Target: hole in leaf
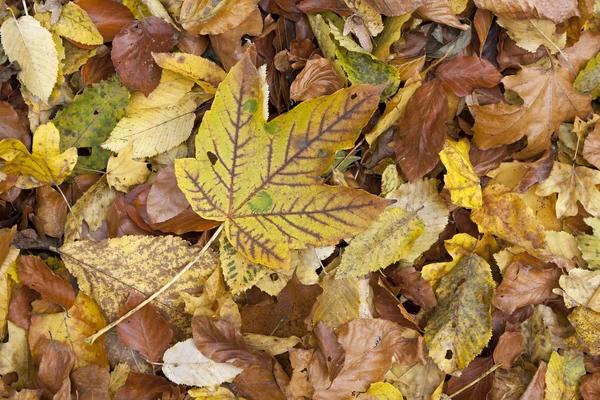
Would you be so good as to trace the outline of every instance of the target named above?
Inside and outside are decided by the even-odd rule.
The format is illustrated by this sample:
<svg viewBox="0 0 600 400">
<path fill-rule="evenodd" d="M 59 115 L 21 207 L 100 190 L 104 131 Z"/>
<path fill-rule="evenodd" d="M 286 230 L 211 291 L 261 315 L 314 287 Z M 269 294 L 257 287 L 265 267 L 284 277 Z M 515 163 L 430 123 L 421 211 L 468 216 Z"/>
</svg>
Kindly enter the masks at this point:
<svg viewBox="0 0 600 400">
<path fill-rule="evenodd" d="M 209 160 L 213 166 L 215 165 L 218 159 L 216 155 L 215 154 L 211 152 L 207 152 L 207 156 L 209 159 Z"/>
<path fill-rule="evenodd" d="M 99 114 L 99 110 L 95 109 L 93 112 L 93 115 L 98 115 Z"/>
<path fill-rule="evenodd" d="M 92 152 L 92 148 L 90 147 L 84 147 L 82 148 L 77 148 L 78 157 L 79 156 L 83 156 L 83 157 L 87 156 L 91 156 Z"/>
<path fill-rule="evenodd" d="M 453 355 L 453 352 L 451 350 L 447 350 L 445 357 L 445 359 L 449 360 L 452 359 Z"/>
<path fill-rule="evenodd" d="M 357 98 L 357 94 L 355 93 L 353 94 L 349 97 L 353 100 Z"/>
</svg>

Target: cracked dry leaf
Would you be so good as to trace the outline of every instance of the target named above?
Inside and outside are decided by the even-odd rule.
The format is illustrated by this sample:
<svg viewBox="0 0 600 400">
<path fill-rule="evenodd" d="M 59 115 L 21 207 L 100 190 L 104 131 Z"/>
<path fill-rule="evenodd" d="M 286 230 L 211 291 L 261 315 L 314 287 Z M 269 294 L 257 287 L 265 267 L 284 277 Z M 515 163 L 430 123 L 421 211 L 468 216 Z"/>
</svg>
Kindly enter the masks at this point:
<svg viewBox="0 0 600 400">
<path fill-rule="evenodd" d="M 15 186 L 24 189 L 32 189 L 46 184 L 59 185 L 71 174 L 77 162 L 77 149 L 72 147 L 60 153 L 59 147 L 60 135 L 53 122 L 41 126 L 34 132 L 32 150 L 31 154 L 20 140 L 10 138 L 0 141 L 0 159 L 5 160 L 0 168 L 0 172 L 15 178 Z"/>
<path fill-rule="evenodd" d="M 88 344 L 84 341 L 90 336 L 106 326 L 106 322 L 97 303 L 82 292 L 79 292 L 72 307 L 62 313 L 32 315 L 29 333 L 29 343 L 34 359 L 38 359 L 40 349 L 39 342 L 46 340 L 54 340 L 64 343 L 70 347 L 75 356 L 75 369 L 86 365 L 95 364 L 108 368 L 108 362 L 103 343 L 104 335 L 92 344 Z"/>
<path fill-rule="evenodd" d="M 557 218 L 573 216 L 578 214 L 578 209 L 577 202 L 579 201 L 588 213 L 595 217 L 600 216 L 600 192 L 595 186 L 600 183 L 600 171 L 582 166 L 575 167 L 566 163 L 555 162 L 550 175 L 547 180 L 540 184 L 536 190 L 536 194 L 542 196 L 548 196 L 554 193 L 558 193 L 558 197 L 556 205 L 556 214 Z"/>
<path fill-rule="evenodd" d="M 362 232 L 389 203 L 368 193 L 344 187 L 323 186 L 319 175 L 327 171 L 334 159 L 337 150 L 352 147 L 361 127 L 367 123 L 379 100 L 380 88 L 358 85 L 315 100 L 304 102 L 289 112 L 267 122 L 267 100 L 265 75 L 254 67 L 248 56 L 244 56 L 220 85 L 210 111 L 205 114 L 196 139 L 196 158 L 174 160 L 178 183 L 195 212 L 204 218 L 225 222 L 224 231 L 233 247 L 253 262 L 276 268 L 286 268 L 290 263 L 290 249 L 302 249 L 308 245 L 323 246 L 335 244 L 342 238 Z"/>
<path fill-rule="evenodd" d="M 502 79 L 505 88 L 516 92 L 523 100 L 523 105 L 515 105 L 500 103 L 481 106 L 477 105 L 470 106 L 476 123 L 473 128 L 475 144 L 482 149 L 490 149 L 518 141 L 525 136 L 528 140 L 527 147 L 512 156 L 518 159 L 526 159 L 542 153 L 551 146 L 550 137 L 559 127 L 562 122 L 572 120 L 577 116 L 583 118 L 591 111 L 590 102 L 591 98 L 576 91 L 571 84 L 572 74 L 569 69 L 560 67 L 546 68 L 535 66 L 522 68 L 516 75 L 508 76 Z"/>
<path fill-rule="evenodd" d="M 490 265 L 481 257 L 474 253 L 463 258 L 445 275 L 438 282 L 435 292 L 438 304 L 428 317 L 424 338 L 430 356 L 442 370 L 448 374 L 453 374 L 465 368 L 481 351 L 487 344 L 492 334 L 491 304 L 494 294 L 495 284 L 492 277 Z"/>
<path fill-rule="evenodd" d="M 579 382 L 581 377 L 586 374 L 584 366 L 583 357 L 581 354 L 572 354 L 567 352 L 560 356 L 555 350 L 551 356 L 545 377 L 546 386 L 544 400 L 569 400 L 578 398 L 579 386 Z"/>
<path fill-rule="evenodd" d="M 94 298 L 110 320 L 117 319 L 120 307 L 125 303 L 129 290 L 135 290 L 146 296 L 150 296 L 166 283 L 182 268 L 197 255 L 199 248 L 194 247 L 179 237 L 167 236 L 154 237 L 148 236 L 126 236 L 121 238 L 107 239 L 98 242 L 90 241 L 81 241 L 63 245 L 60 249 L 66 267 L 78 280 L 80 290 Z M 216 264 L 216 255 L 209 251 L 185 274 L 172 286 L 157 298 L 153 303 L 169 321 L 175 333 L 175 338 L 181 338 L 189 330 L 190 316 L 184 313 L 184 301 L 181 294 L 198 295 L 202 289 L 197 282 L 208 277 L 212 272 Z"/>
<path fill-rule="evenodd" d="M 11 62 L 18 62 L 21 70 L 17 75 L 27 90 L 44 102 L 48 101 L 58 77 L 59 65 L 58 54 L 51 33 L 46 29 L 33 17 L 25 15 L 18 19 L 10 18 L 2 23 L 0 30 L 1 41 L 4 51 Z"/>
<path fill-rule="evenodd" d="M 131 187 L 136 186 L 145 182 L 150 173 L 146 163 L 135 160 L 132 158 L 133 146 L 129 145 L 116 156 L 111 156 L 107 163 L 106 172 L 107 181 L 110 186 L 122 192 L 127 193 Z"/>
<path fill-rule="evenodd" d="M 444 178 L 445 188 L 450 192 L 452 203 L 458 206 L 475 209 L 481 208 L 483 204 L 482 194 L 479 177 L 474 170 L 469 158 L 470 143 L 468 139 L 464 138 L 457 142 L 453 140 L 447 139 L 443 148 L 439 155 L 442 162 L 446 168 L 447 172 Z"/>
</svg>

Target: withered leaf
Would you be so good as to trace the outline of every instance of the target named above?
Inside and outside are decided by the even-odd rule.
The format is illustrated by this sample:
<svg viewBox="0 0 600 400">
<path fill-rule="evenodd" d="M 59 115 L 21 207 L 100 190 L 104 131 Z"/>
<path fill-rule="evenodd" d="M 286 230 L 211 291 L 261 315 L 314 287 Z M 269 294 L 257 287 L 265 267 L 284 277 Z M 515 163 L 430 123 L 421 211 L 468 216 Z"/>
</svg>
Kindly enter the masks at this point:
<svg viewBox="0 0 600 400">
<path fill-rule="evenodd" d="M 22 283 L 39 292 L 47 300 L 60 305 L 68 310 L 74 303 L 75 299 L 75 292 L 71 284 L 65 281 L 52 272 L 48 267 L 39 257 L 31 256 L 21 256 L 18 260 L 18 268 L 19 278 Z"/>
<path fill-rule="evenodd" d="M 168 382 L 165 378 L 152 374 L 133 372 L 133 371 L 128 374 L 125 384 L 119 388 L 113 400 L 154 400 L 164 398 L 169 399 L 173 398 L 177 399 L 180 395 L 180 391 L 178 387 Z"/>
<path fill-rule="evenodd" d="M 113 41 L 114 37 L 129 23 L 135 19 L 131 11 L 125 6 L 117 1 L 109 0 L 104 1 L 92 0 L 77 0 L 74 2 L 86 12 L 102 36 L 105 43 Z"/>
<path fill-rule="evenodd" d="M 308 60 L 304 68 L 292 83 L 290 90 L 290 97 L 295 101 L 300 101 L 314 99 L 324 95 L 329 95 L 342 88 L 346 81 L 345 78 L 337 74 L 329 60 L 325 58 L 314 59 Z"/>
<path fill-rule="evenodd" d="M 478 8 L 487 9 L 491 11 L 495 14 L 514 19 L 547 19 L 556 23 L 560 23 L 572 17 L 579 16 L 577 6 L 577 2 L 573 0 L 557 0 L 550 2 L 543 0 L 519 0 L 518 2 L 511 0 L 474 0 L 475 3 Z"/>
<path fill-rule="evenodd" d="M 105 368 L 104 368 L 94 364 L 82 367 L 74 371 L 71 375 L 71 379 L 79 400 L 110 400 L 109 390 L 110 378 L 110 372 Z"/>
<path fill-rule="evenodd" d="M 498 85 L 503 77 L 490 62 L 475 56 L 458 56 L 451 60 L 441 64 L 435 72 L 442 86 L 447 90 L 459 96 L 467 96 L 477 88 L 484 87 L 489 88 Z"/>
</svg>

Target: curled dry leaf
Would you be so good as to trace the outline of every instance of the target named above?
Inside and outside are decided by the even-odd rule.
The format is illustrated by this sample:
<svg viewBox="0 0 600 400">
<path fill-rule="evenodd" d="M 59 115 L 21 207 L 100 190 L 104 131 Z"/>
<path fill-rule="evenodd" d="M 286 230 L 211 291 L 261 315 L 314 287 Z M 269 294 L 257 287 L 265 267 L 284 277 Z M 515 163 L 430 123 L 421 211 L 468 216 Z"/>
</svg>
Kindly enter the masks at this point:
<svg viewBox="0 0 600 400">
<path fill-rule="evenodd" d="M 18 272 L 20 281 L 24 284 L 40 293 L 47 300 L 60 305 L 68 310 L 75 302 L 75 292 L 71 284 L 62 279 L 49 269 L 47 265 L 38 257 L 32 256 L 21 256 L 18 260 Z"/>
<path fill-rule="evenodd" d="M 301 101 L 315 99 L 322 96 L 331 94 L 340 89 L 344 86 L 346 79 L 337 74 L 332 66 L 331 62 L 325 58 L 314 59 L 308 60 L 304 68 L 292 83 L 290 90 L 290 97 L 296 101 Z"/>
<path fill-rule="evenodd" d="M 147 17 L 140 21 L 133 21 L 127 24 L 115 37 L 112 43 L 111 57 L 119 78 L 128 88 L 139 90 L 147 96 L 157 87 L 160 81 L 161 73 L 160 69 L 152 57 L 152 52 L 170 52 L 176 43 L 173 38 L 174 30 L 166 21 L 157 17 Z M 141 64 L 144 68 L 138 68 Z"/>
<path fill-rule="evenodd" d="M 67 217 L 67 204 L 64 198 L 59 192 L 48 185 L 36 189 L 36 197 L 37 205 L 35 215 L 33 221 L 39 231 L 51 237 L 60 238 L 64 232 L 64 227 Z"/>
</svg>

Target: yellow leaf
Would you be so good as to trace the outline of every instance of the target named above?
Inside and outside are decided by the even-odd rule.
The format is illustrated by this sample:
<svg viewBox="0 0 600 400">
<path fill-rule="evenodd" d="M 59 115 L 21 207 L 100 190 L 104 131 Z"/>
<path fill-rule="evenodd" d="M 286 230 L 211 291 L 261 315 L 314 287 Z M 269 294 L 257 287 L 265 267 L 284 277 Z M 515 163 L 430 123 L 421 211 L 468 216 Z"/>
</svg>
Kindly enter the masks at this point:
<svg viewBox="0 0 600 400">
<path fill-rule="evenodd" d="M 340 239 L 362 232 L 389 202 L 364 192 L 344 187 L 323 186 L 320 175 L 327 171 L 334 159 L 337 150 L 352 147 L 362 126 L 366 124 L 378 102 L 380 88 L 358 85 L 315 100 L 307 101 L 267 123 L 267 103 L 265 69 L 260 74 L 248 57 L 244 56 L 220 85 L 210 110 L 205 114 L 196 139 L 196 159 L 176 159 L 175 166 L 178 183 L 195 212 L 205 218 L 225 222 L 224 231 L 233 247 L 253 262 L 273 268 L 287 268 L 290 262 L 290 250 L 304 248 L 308 245 L 321 246 L 336 244 Z"/>
<path fill-rule="evenodd" d="M 201 87 L 206 91 L 210 93 L 216 93 L 216 88 L 225 77 L 226 73 L 223 69 L 213 62 L 205 58 L 196 55 L 183 53 L 153 53 L 154 60 L 161 68 L 175 72 L 195 81 Z"/>
<path fill-rule="evenodd" d="M 373 55 L 383 61 L 386 61 L 390 54 L 390 47 L 392 44 L 400 39 L 402 31 L 401 30 L 402 25 L 409 20 L 412 15 L 413 14 L 410 13 L 399 16 L 393 16 L 385 18 L 384 28 L 380 34 L 374 39 L 374 49 L 372 53 Z"/>
<path fill-rule="evenodd" d="M 220 386 L 215 389 L 213 388 L 195 388 L 188 390 L 188 394 L 195 400 L 245 400 L 242 398 L 237 396 L 232 392 L 228 389 Z"/>
<path fill-rule="evenodd" d="M 516 43 L 520 47 L 532 53 L 536 52 L 539 46 L 543 45 L 553 54 L 564 48 L 566 44 L 567 33 L 557 34 L 555 24 L 551 21 L 539 19 L 533 19 L 517 20 L 506 18 L 502 16 L 497 16 L 497 23 L 506 29 L 508 34 Z"/>
<path fill-rule="evenodd" d="M 6 246 L 6 251 L 7 251 L 0 267 L 0 338 L 4 341 L 7 331 L 6 324 L 10 304 L 12 296 L 13 280 L 10 274 L 14 269 L 16 260 L 20 253 L 20 250 L 12 246 L 8 247 L 8 245 L 12 240 L 16 231 L 11 229 L 3 229 L 1 239 L 3 247 Z"/>
<path fill-rule="evenodd" d="M 137 112 L 147 109 L 172 107 L 181 101 L 191 90 L 194 85 L 193 81 L 184 77 L 177 73 L 167 70 L 162 70 L 161 79 L 159 85 L 147 96 L 140 92 L 136 92 L 131 95 L 129 102 L 126 108 L 127 114 L 131 116 Z"/>
<path fill-rule="evenodd" d="M 110 398 L 114 398 L 119 388 L 125 384 L 128 376 L 131 369 L 130 366 L 124 363 L 120 363 L 116 365 L 111 373 L 110 379 L 109 390 Z"/>
<path fill-rule="evenodd" d="M 61 62 L 61 69 L 62 75 L 69 75 L 73 73 L 78 71 L 88 60 L 96 55 L 98 51 L 99 47 L 96 47 L 92 49 L 83 49 L 74 45 L 68 41 L 64 41 L 65 54 L 65 58 Z"/>
<path fill-rule="evenodd" d="M 600 270 L 591 271 L 578 268 L 574 268 L 569 271 L 567 275 L 562 275 L 559 280 L 559 284 L 564 292 L 565 304 L 569 307 L 580 304 L 588 307 L 596 312 L 600 312 Z"/>
<path fill-rule="evenodd" d="M 108 239 L 101 241 L 80 241 L 64 245 L 60 249 L 66 267 L 77 279 L 81 291 L 87 294 L 96 300 L 107 317 L 112 320 L 117 318 L 120 307 L 125 303 L 129 291 L 135 290 L 148 297 L 170 280 L 182 267 L 195 258 L 199 250 L 180 238 L 171 236 L 126 236 L 120 238 Z M 172 286 L 157 298 L 154 304 L 168 320 L 175 332 L 177 338 L 181 338 L 190 325 L 190 316 L 184 313 L 184 303 L 180 293 L 197 294 L 201 291 L 197 281 L 208 277 L 212 272 L 216 264 L 216 257 L 213 252 L 208 252 L 185 274 Z"/>
<path fill-rule="evenodd" d="M 586 307 L 577 307 L 568 315 L 568 319 L 575 328 L 575 333 L 570 337 L 564 341 L 571 346 L 588 354 L 595 356 L 600 355 L 600 313 L 592 310 Z"/>
<path fill-rule="evenodd" d="M 0 30 L 1 42 L 5 52 L 11 62 L 18 62 L 20 70 L 18 77 L 26 88 L 43 102 L 47 102 L 57 81 L 59 65 L 58 54 L 51 35 L 49 31 L 41 26 L 39 22 L 30 16 L 23 16 L 17 20 L 10 18 L 2 23 Z"/>
<path fill-rule="evenodd" d="M 252 287 L 264 276 L 270 271 L 267 268 L 259 264 L 253 263 L 235 250 L 224 235 L 220 237 L 221 243 L 220 259 L 223 270 L 224 278 L 232 293 L 236 295 Z"/>
<path fill-rule="evenodd" d="M 511 191 L 501 184 L 493 184 L 487 186 L 483 191 L 483 208 L 472 211 L 471 218 L 478 226 L 481 232 L 487 232 L 509 242 L 519 245 L 534 255 L 546 248 L 547 245 L 544 228 L 529 207 L 527 207 L 517 194 Z"/>
<path fill-rule="evenodd" d="M 482 246 L 483 241 L 480 242 L 479 240 L 466 233 L 455 234 L 451 239 L 444 241 L 444 246 L 449 255 L 452 257 L 452 261 L 428 264 L 423 267 L 422 272 L 423 279 L 432 282 L 439 280 L 454 268 L 463 257 L 473 254 L 477 254 L 485 259 L 485 255 L 483 253 L 484 248 Z"/>
<path fill-rule="evenodd" d="M 595 186 L 600 183 L 600 171 L 585 167 L 574 167 L 571 165 L 555 161 L 549 178 L 537 187 L 536 194 L 542 196 L 547 196 L 553 193 L 558 193 L 558 198 L 556 206 L 556 214 L 558 218 L 577 215 L 578 212 L 577 201 L 579 201 L 587 211 L 594 216 L 600 216 L 600 192 Z"/>
<path fill-rule="evenodd" d="M 158 17 L 163 19 L 177 29 L 180 30 L 174 22 L 169 14 L 163 5 L 159 0 L 139 0 L 149 11 L 151 15 Z"/>
<path fill-rule="evenodd" d="M 0 351 L 0 375 L 5 375 L 15 371 L 18 375 L 18 381 L 10 385 L 16 389 L 20 389 L 29 385 L 34 372 L 34 366 L 31 358 L 28 341 L 28 331 L 16 325 L 12 322 L 8 320 L 8 330 L 9 338 L 8 342 L 2 344 Z"/>
<path fill-rule="evenodd" d="M 66 344 L 72 349 L 75 356 L 75 368 L 81 367 L 92 364 L 108 367 L 107 355 L 104 349 L 104 336 L 90 345 L 85 342 L 86 338 L 104 327 L 106 322 L 96 302 L 80 291 L 70 309 L 61 313 L 32 315 L 29 333 L 29 342 L 35 359 L 39 350 L 38 341 L 44 337 L 50 340 L 55 340 Z"/>
<path fill-rule="evenodd" d="M 381 192 L 381 196 L 387 196 L 391 192 L 400 188 L 403 184 L 407 183 L 402 178 L 398 172 L 397 168 L 395 164 L 391 164 L 386 167 L 382 175 Z"/>
<path fill-rule="evenodd" d="M 373 6 L 371 6 L 367 0 L 343 0 L 349 8 L 353 9 L 357 14 L 362 16 L 364 23 L 372 36 L 374 37 L 381 33 L 384 28 L 381 15 Z"/>
<path fill-rule="evenodd" d="M 371 384 L 367 392 L 364 394 L 374 396 L 376 400 L 402 400 L 403 398 L 401 392 L 395 387 L 391 384 L 386 382 L 377 382 Z"/>
<path fill-rule="evenodd" d="M 192 92 L 184 96 L 181 101 L 169 107 L 146 108 L 125 117 L 118 122 L 109 139 L 101 145 L 104 148 L 118 153 L 129 145 L 133 145 L 133 158 L 139 158 L 150 157 L 172 149 L 187 139 L 191 133 L 195 118 L 194 112 L 198 105 L 213 96 L 205 93 L 196 93 Z"/>
<path fill-rule="evenodd" d="M 62 10 L 58 22 L 52 26 L 52 30 L 61 36 L 85 45 L 99 45 L 103 44 L 103 38 L 102 36 L 90 18 L 86 11 L 73 2 L 69 2 L 62 6 Z"/>
<path fill-rule="evenodd" d="M 138 185 L 144 182 L 150 173 L 146 163 L 134 160 L 132 156 L 133 147 L 130 145 L 122 151 L 116 156 L 112 155 L 108 161 L 106 171 L 107 181 L 110 186 L 122 192 L 127 193 L 132 186 Z"/>
<path fill-rule="evenodd" d="M 325 322 L 331 329 L 336 329 L 345 323 L 350 321 L 359 317 L 360 300 L 359 285 L 358 278 L 335 279 L 331 276 L 327 276 L 322 283 L 323 292 L 318 298 L 314 306 L 313 326 L 315 326 L 321 321 Z"/>
<path fill-rule="evenodd" d="M 0 156 L 4 161 L 4 165 L 0 166 L 0 171 L 9 176 L 17 176 L 16 186 L 22 189 L 29 189 L 48 184 L 58 185 L 71 174 L 77 162 L 77 148 L 71 147 L 61 154 L 59 148 L 60 135 L 53 123 L 49 122 L 36 130 L 33 139 L 32 151 L 31 155 L 22 142 L 16 139 L 5 139 L 0 142 Z"/>
<path fill-rule="evenodd" d="M 452 374 L 465 368 L 481 351 L 487 344 L 492 335 L 491 302 L 494 295 L 495 284 L 492 277 L 490 265 L 481 257 L 475 254 L 471 254 L 462 258 L 450 271 L 439 280 L 435 293 L 438 303 L 429 316 L 424 337 L 430 356 L 442 370 L 448 374 Z"/>
<path fill-rule="evenodd" d="M 582 256 L 588 263 L 588 268 L 593 270 L 600 269 L 600 218 L 584 218 L 585 223 L 593 228 L 594 235 L 581 235 L 576 238 Z"/>
<path fill-rule="evenodd" d="M 337 279 L 360 276 L 384 268 L 404 257 L 416 241 L 424 232 L 426 227 L 424 221 L 413 213 L 392 206 L 387 209 L 371 224 L 367 230 L 355 237 L 345 249 L 336 275 Z"/>
<path fill-rule="evenodd" d="M 580 237 L 577 238 L 568 232 L 564 231 L 546 231 L 546 237 L 549 251 L 554 254 L 572 262 L 574 267 L 577 265 L 584 268 L 586 265 L 581 252 L 578 247 L 578 240 Z"/>
<path fill-rule="evenodd" d="M 108 208 L 114 199 L 118 197 L 118 192 L 108 185 L 106 176 L 103 176 L 101 179 L 88 189 L 72 208 L 72 212 L 68 213 L 65 228 L 64 242 L 69 243 L 82 238 L 82 226 L 85 221 L 90 236 L 101 227 L 106 218 Z"/>
<path fill-rule="evenodd" d="M 284 338 L 251 333 L 244 333 L 244 340 L 248 347 L 253 350 L 266 353 L 272 356 L 280 355 L 287 352 L 296 345 L 301 342 L 301 339 L 295 336 Z"/>
<path fill-rule="evenodd" d="M 255 1 L 251 0 L 220 0 L 216 1 L 212 0 L 184 0 L 181 11 L 180 21 L 185 30 L 192 35 L 216 35 L 224 33 L 234 28 L 244 21 L 257 6 Z"/>
<path fill-rule="evenodd" d="M 569 400 L 579 398 L 579 382 L 582 376 L 586 374 L 582 355 L 574 355 L 567 353 L 560 355 L 554 351 L 551 356 L 545 377 L 546 386 L 544 400 Z"/>
<path fill-rule="evenodd" d="M 481 208 L 483 203 L 482 194 L 479 177 L 474 170 L 469 158 L 470 143 L 468 139 L 464 138 L 457 142 L 447 139 L 444 147 L 440 153 L 440 159 L 446 168 L 447 172 L 444 179 L 445 187 L 450 192 L 452 203 L 460 207 L 476 209 Z"/>
<path fill-rule="evenodd" d="M 445 375 L 429 357 L 426 364 L 417 363 L 412 366 L 405 366 L 398 363 L 393 363 L 390 373 L 386 374 L 386 379 L 392 381 L 395 387 L 399 388 L 405 397 L 409 400 L 415 400 L 436 399 L 437 388 L 443 384 Z"/>
</svg>

